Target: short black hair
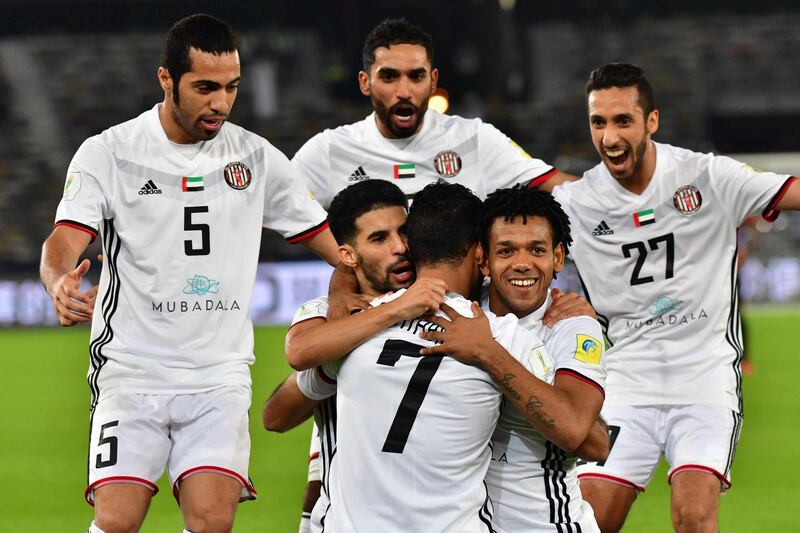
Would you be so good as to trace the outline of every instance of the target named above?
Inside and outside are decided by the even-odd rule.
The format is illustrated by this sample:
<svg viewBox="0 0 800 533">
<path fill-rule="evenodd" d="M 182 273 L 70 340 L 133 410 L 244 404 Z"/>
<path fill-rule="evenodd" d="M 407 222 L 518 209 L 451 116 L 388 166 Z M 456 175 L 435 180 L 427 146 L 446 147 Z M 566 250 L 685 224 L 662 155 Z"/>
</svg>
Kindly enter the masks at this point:
<svg viewBox="0 0 800 533">
<path fill-rule="evenodd" d="M 512 188 L 500 189 L 488 195 L 480 215 L 480 241 L 485 253 L 489 251 L 489 237 L 492 225 L 496 219 L 502 219 L 509 222 L 518 217 L 522 217 L 523 223 L 527 224 L 527 217 L 539 216 L 548 220 L 551 228 L 554 248 L 562 242 L 567 249 L 572 242 L 569 218 L 560 205 L 550 193 L 537 189 L 518 185 Z"/>
<path fill-rule="evenodd" d="M 457 263 L 464 259 L 472 246 L 478 242 L 478 226 L 482 201 L 463 185 L 444 182 L 429 184 L 415 196 L 410 211 L 407 223 L 407 230 L 409 257 L 416 267 L 437 265 L 445 263 Z"/>
<path fill-rule="evenodd" d="M 408 202 L 403 192 L 394 183 L 380 179 L 369 179 L 349 186 L 338 193 L 333 199 L 328 210 L 328 220 L 331 231 L 338 244 L 353 244 L 357 233 L 356 220 L 362 215 L 377 209 L 396 206 L 408 209 Z"/>
<path fill-rule="evenodd" d="M 611 63 L 603 65 L 592 71 L 586 85 L 586 93 L 587 97 L 592 91 L 617 87 L 623 88 L 628 87 L 637 87 L 639 104 L 643 111 L 646 119 L 656 107 L 653 89 L 644 75 L 643 69 L 635 65 L 620 63 Z"/>
<path fill-rule="evenodd" d="M 365 40 L 362 52 L 363 66 L 364 71 L 368 73 L 375 60 L 375 52 L 377 48 L 400 44 L 410 44 L 424 46 L 429 62 L 433 66 L 434 53 L 432 36 L 420 27 L 407 22 L 405 18 L 385 19 L 369 32 Z"/>
<path fill-rule="evenodd" d="M 174 84 L 173 98 L 178 104 L 178 85 L 183 74 L 190 71 L 192 67 L 189 56 L 190 48 L 217 55 L 236 52 L 238 48 L 238 43 L 231 27 L 223 21 L 215 17 L 205 14 L 195 14 L 177 21 L 166 34 L 161 48 L 161 66 L 167 69 Z"/>
</svg>

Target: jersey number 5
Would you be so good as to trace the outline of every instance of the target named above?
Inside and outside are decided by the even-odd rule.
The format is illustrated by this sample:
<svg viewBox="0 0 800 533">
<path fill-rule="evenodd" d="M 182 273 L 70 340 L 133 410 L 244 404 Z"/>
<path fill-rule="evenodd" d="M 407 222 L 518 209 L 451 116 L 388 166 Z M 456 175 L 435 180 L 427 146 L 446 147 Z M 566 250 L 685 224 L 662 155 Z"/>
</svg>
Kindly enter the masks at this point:
<svg viewBox="0 0 800 533">
<path fill-rule="evenodd" d="M 189 239 L 184 241 L 184 246 L 185 254 L 190 256 L 203 255 L 209 255 L 210 251 L 210 227 L 208 224 L 192 222 L 192 216 L 199 213 L 209 213 L 209 206 L 186 206 L 184 209 L 184 231 L 200 231 L 200 247 L 195 247 L 193 240 Z"/>
<path fill-rule="evenodd" d="M 424 399 L 430 384 L 442 361 L 443 356 L 420 356 L 419 352 L 424 346 L 419 345 L 405 341 L 391 339 L 386 341 L 376 364 L 394 367 L 402 356 L 421 358 L 416 368 L 412 375 L 394 418 L 381 451 L 391 453 L 402 453 L 417 415 Z"/>
<path fill-rule="evenodd" d="M 625 258 L 631 258 L 633 250 L 638 252 L 636 263 L 633 269 L 630 282 L 632 286 L 644 284 L 654 281 L 654 276 L 639 277 L 649 251 L 644 242 L 639 241 L 622 245 L 622 253 Z M 674 272 L 674 236 L 672 232 L 646 241 L 650 251 L 658 250 L 660 242 L 666 242 L 666 260 L 665 279 L 673 278 Z"/>
</svg>

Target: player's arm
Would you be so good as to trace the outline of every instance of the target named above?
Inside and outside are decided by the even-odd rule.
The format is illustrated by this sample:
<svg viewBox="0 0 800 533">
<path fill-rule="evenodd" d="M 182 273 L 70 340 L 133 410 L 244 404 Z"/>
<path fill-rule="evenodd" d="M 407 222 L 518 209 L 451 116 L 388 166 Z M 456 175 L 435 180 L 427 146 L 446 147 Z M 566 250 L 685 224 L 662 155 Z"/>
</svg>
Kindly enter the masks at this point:
<svg viewBox="0 0 800 533">
<path fill-rule="evenodd" d="M 328 301 L 329 305 L 327 315 L 330 320 L 340 319 L 350 315 L 360 310 L 368 309 L 369 305 L 369 301 L 359 293 L 360 289 L 358 280 L 353 269 L 343 263 L 339 263 L 334 270 L 329 283 L 329 290 Z"/>
<path fill-rule="evenodd" d="M 324 230 L 299 243 L 304 246 L 316 254 L 330 265 L 335 267 L 340 261 L 338 253 L 338 246 L 329 228 L 325 228 Z"/>
<path fill-rule="evenodd" d="M 551 385 L 536 377 L 495 340 L 486 316 L 477 304 L 473 303 L 474 319 L 465 318 L 444 304 L 440 308 L 453 320 L 449 321 L 436 317 L 429 319 L 443 328 L 442 332 L 424 332 L 421 337 L 442 343 L 420 351 L 424 355 L 449 355 L 464 363 L 481 367 L 493 378 L 510 401 L 534 429 L 563 449 L 570 451 L 576 450 L 585 440 L 602 407 L 603 395 L 596 387 L 568 374 L 558 381 L 558 386 Z"/>
<path fill-rule="evenodd" d="M 292 372 L 287 379 L 276 388 L 267 400 L 263 409 L 262 420 L 264 428 L 268 431 L 282 433 L 300 425 L 312 415 L 314 409 L 321 401 L 308 398 L 300 389 L 297 382 L 297 372 Z"/>
<path fill-rule="evenodd" d="M 800 210 L 800 178 L 795 177 L 788 186 L 782 196 L 775 205 L 777 210 Z"/>
<path fill-rule="evenodd" d="M 608 431 L 608 427 L 602 417 L 599 417 L 592 426 L 587 437 L 584 441 L 575 451 L 578 457 L 587 461 L 603 461 L 607 459 L 610 449 L 610 439 Z"/>
<path fill-rule="evenodd" d="M 285 351 L 289 365 L 296 370 L 302 370 L 337 360 L 376 334 L 397 322 L 419 316 L 427 312 L 434 311 L 438 308 L 446 292 L 446 286 L 443 281 L 431 278 L 424 278 L 417 281 L 399 297 L 389 302 L 337 320 L 326 320 L 320 317 L 297 323 L 289 329 L 285 341 Z"/>
<path fill-rule="evenodd" d="M 92 317 L 96 287 L 86 292 L 80 290 L 82 278 L 89 269 L 90 261 L 86 258 L 76 267 L 78 260 L 91 241 L 91 234 L 65 225 L 56 226 L 43 245 L 40 266 L 40 277 L 47 292 L 53 301 L 55 312 L 62 326 L 72 326 L 79 323 L 90 321 Z"/>
<path fill-rule="evenodd" d="M 556 186 L 569 181 L 575 181 L 579 179 L 579 177 L 558 170 L 553 174 L 551 175 L 544 181 L 535 186 L 544 191 L 551 193 Z"/>
</svg>

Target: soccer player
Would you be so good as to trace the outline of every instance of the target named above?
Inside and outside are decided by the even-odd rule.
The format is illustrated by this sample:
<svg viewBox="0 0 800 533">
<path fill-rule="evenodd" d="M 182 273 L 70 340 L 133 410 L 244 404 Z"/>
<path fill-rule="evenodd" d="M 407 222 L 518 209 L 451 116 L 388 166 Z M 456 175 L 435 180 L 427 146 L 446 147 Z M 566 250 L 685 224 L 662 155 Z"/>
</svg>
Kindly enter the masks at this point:
<svg viewBox="0 0 800 533">
<path fill-rule="evenodd" d="M 336 246 L 325 221 L 326 215 L 297 178 L 287 158 L 264 139 L 227 122 L 241 79 L 237 41 L 229 25 L 213 17 L 195 14 L 176 23 L 166 34 L 157 76 L 165 99 L 138 117 L 86 140 L 72 160 L 53 232 L 44 244 L 40 272 L 62 326 L 92 320 L 88 381 L 92 392 L 87 501 L 96 507 L 90 533 L 139 530 L 162 472 L 167 466 L 187 531 L 230 532 L 238 501 L 256 497 L 248 475 L 249 450 L 248 413 L 251 398 L 249 365 L 253 362 L 253 336 L 249 313 L 262 225 L 278 230 L 291 242 L 301 242 L 332 262 L 336 261 Z M 80 290 L 80 281 L 90 265 L 88 259 L 75 266 L 89 242 L 100 235 L 104 256 L 97 300 Z"/>
<path fill-rule="evenodd" d="M 437 85 L 438 71 L 434 66 L 432 38 L 428 33 L 402 19 L 388 19 L 379 24 L 367 35 L 363 49 L 363 69 L 358 75 L 359 90 L 371 99 L 374 111 L 362 121 L 319 133 L 302 146 L 292 160 L 319 202 L 327 208 L 335 194 L 353 182 L 369 179 L 394 180 L 410 199 L 427 184 L 443 179 L 466 186 L 482 199 L 494 190 L 520 183 L 551 188 L 565 179 L 576 179 L 539 160 L 532 158 L 504 134 L 491 125 L 480 120 L 444 115 L 428 108 L 429 99 Z"/>
<path fill-rule="evenodd" d="M 492 192 L 484 204 L 481 220 L 482 273 L 490 278 L 482 308 L 499 315 L 512 313 L 519 318 L 519 325 L 538 333 L 552 362 L 548 383 L 540 382 L 523 397 L 525 411 L 535 410 L 541 417 L 534 426 L 510 403 L 505 404 L 492 439 L 492 460 L 485 480 L 494 506 L 493 523 L 504 532 L 599 531 L 591 508 L 582 498 L 577 476 L 576 461 L 578 456 L 596 460 L 606 458 L 609 442 L 607 427 L 598 418 L 604 395 L 605 365 L 601 326 L 594 318 L 582 316 L 561 320 L 552 329 L 542 325 L 542 318 L 551 301 L 550 283 L 563 267 L 566 247 L 571 241 L 569 218 L 550 194 L 539 190 L 518 187 Z M 437 318 L 430 319 L 446 331 L 425 333 L 425 338 L 444 342 L 424 352 L 446 354 L 470 364 L 480 364 L 504 387 L 514 386 L 514 360 L 506 354 L 496 356 L 490 331 L 477 319 L 454 317 L 451 323 Z M 506 394 L 513 400 L 514 393 L 507 389 Z"/>
<path fill-rule="evenodd" d="M 717 532 L 719 495 L 731 486 L 730 470 L 742 424 L 741 365 L 742 348 L 737 285 L 736 229 L 748 216 L 759 213 L 768 221 L 774 220 L 782 209 L 800 209 L 800 184 L 795 177 L 757 171 L 730 158 L 699 153 L 652 141 L 660 122 L 651 87 L 639 66 L 607 63 L 592 72 L 586 87 L 590 132 L 602 163 L 586 172 L 581 180 L 554 189 L 573 224 L 570 252 L 609 342 L 608 374 L 603 415 L 611 429 L 612 445 L 607 461 L 580 467 L 581 490 L 593 507 L 603 532 L 619 531 L 636 496 L 649 482 L 663 452 L 670 466 L 668 478 L 672 491 L 672 522 L 677 531 Z"/>
</svg>

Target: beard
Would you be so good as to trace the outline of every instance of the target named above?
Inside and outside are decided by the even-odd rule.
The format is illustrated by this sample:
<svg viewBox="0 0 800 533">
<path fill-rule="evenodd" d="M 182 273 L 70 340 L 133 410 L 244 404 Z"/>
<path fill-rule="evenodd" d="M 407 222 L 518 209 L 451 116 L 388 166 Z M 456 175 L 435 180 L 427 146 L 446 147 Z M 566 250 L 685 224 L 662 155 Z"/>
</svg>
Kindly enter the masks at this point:
<svg viewBox="0 0 800 533">
<path fill-rule="evenodd" d="M 394 138 L 408 138 L 417 132 L 420 127 L 425 113 L 428 107 L 428 98 L 424 99 L 418 108 L 409 101 L 403 100 L 388 108 L 373 97 L 372 100 L 374 109 L 378 118 L 385 127 L 390 131 Z M 415 120 L 408 127 L 397 126 L 392 119 L 392 115 L 396 115 L 399 109 L 411 110 L 415 116 Z"/>
</svg>

